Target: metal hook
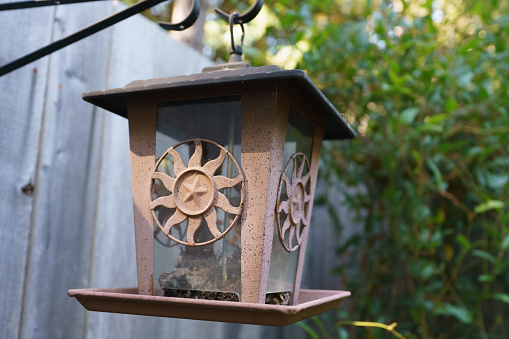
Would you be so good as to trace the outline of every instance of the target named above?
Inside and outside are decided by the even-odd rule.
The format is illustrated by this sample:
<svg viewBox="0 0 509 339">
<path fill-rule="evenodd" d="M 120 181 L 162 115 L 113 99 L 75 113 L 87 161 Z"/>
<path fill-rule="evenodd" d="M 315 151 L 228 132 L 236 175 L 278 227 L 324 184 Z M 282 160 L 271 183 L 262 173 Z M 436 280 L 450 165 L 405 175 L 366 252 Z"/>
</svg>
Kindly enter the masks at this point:
<svg viewBox="0 0 509 339">
<path fill-rule="evenodd" d="M 248 10 L 244 13 L 241 15 L 237 13 L 238 14 L 235 18 L 233 23 L 236 24 L 240 24 L 247 23 L 254 19 L 259 13 L 265 1 L 261 0 L 256 0 L 255 4 Z M 228 22 L 229 22 L 230 16 L 229 14 L 218 8 L 215 8 L 215 12 L 219 15 L 220 18 Z"/>
<path fill-rule="evenodd" d="M 235 19 L 238 18 L 239 14 L 238 12 L 234 12 L 229 15 L 229 25 L 230 29 L 231 45 L 229 49 L 230 58 L 228 63 L 237 63 L 242 62 L 243 46 L 245 32 L 243 23 L 239 23 L 242 31 L 241 41 L 239 46 L 235 44 L 234 35 L 234 27 L 233 27 Z"/>
<path fill-rule="evenodd" d="M 199 16 L 200 12 L 200 1 L 198 0 L 193 0 L 192 8 L 190 13 L 189 14 L 185 19 L 180 22 L 175 24 L 171 23 L 163 22 L 159 22 L 160 27 L 161 27 L 167 30 L 180 31 L 184 30 L 188 28 L 194 24 L 197 20 Z"/>
<path fill-rule="evenodd" d="M 234 13 L 230 14 L 228 19 L 230 28 L 231 45 L 230 50 L 230 54 L 236 54 L 240 56 L 243 54 L 243 45 L 245 32 L 244 28 L 243 23 L 240 23 L 241 31 L 242 29 L 241 43 L 240 45 L 236 45 L 235 43 L 233 31 L 233 27 L 235 19 L 240 15 L 238 12 L 232 12 Z"/>
</svg>

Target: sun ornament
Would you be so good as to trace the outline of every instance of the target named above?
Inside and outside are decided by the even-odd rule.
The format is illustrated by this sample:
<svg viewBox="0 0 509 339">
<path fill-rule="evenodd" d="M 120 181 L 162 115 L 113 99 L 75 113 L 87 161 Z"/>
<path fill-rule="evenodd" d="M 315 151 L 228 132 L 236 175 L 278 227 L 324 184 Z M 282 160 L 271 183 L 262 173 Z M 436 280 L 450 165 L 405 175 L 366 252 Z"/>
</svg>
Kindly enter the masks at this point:
<svg viewBox="0 0 509 339">
<path fill-rule="evenodd" d="M 282 173 L 279 184 L 276 207 L 276 220 L 279 239 L 286 251 L 291 252 L 295 251 L 301 245 L 303 230 L 309 226 L 311 213 L 310 206 L 310 202 L 312 197 L 310 193 L 310 166 L 306 156 L 302 153 L 295 153 L 288 161 Z M 286 173 L 291 171 L 290 178 Z"/>
<path fill-rule="evenodd" d="M 212 141 L 203 139 L 189 139 L 169 148 L 161 157 L 156 164 L 152 177 L 152 193 L 157 179 L 170 194 L 158 197 L 151 201 L 150 206 L 154 218 L 160 230 L 169 238 L 180 244 L 190 246 L 203 246 L 214 242 L 224 237 L 238 221 L 242 213 L 244 202 L 244 193 L 245 181 L 240 167 L 230 152 L 220 145 Z M 234 216 L 230 224 L 222 232 L 218 226 L 218 218 L 216 207 Z M 179 146 L 194 143 L 194 151 L 186 167 L 180 155 L 176 150 Z M 221 190 L 240 186 L 240 206 L 233 206 L 229 199 Z M 227 155 L 237 175 L 232 178 L 216 174 L 222 167 Z M 195 240 L 195 236 L 202 225 L 204 220 L 213 238 L 202 242 Z M 160 163 L 169 156 L 173 159 L 173 167 L 174 177 L 158 170 Z M 186 221 L 188 220 L 187 229 L 185 233 L 185 239 L 178 238 L 171 234 L 172 228 Z M 155 210 L 158 206 L 163 206 L 174 212 L 169 216 L 163 226 Z M 219 155 L 215 159 L 206 161 L 202 166 L 204 155 L 204 143 L 208 152 L 213 148 L 219 148 Z"/>
</svg>

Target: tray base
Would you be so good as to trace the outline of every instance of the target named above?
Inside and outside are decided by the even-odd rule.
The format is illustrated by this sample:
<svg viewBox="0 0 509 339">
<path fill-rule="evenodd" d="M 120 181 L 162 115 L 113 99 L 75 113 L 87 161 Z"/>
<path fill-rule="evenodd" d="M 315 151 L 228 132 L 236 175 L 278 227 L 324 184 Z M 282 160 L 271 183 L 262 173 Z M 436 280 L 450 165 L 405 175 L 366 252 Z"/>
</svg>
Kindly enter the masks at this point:
<svg viewBox="0 0 509 339">
<path fill-rule="evenodd" d="M 301 290 L 298 305 L 284 306 L 248 303 L 193 299 L 143 295 L 139 295 L 136 288 L 110 288 L 108 289 L 72 289 L 68 291 L 68 295 L 76 298 L 88 311 L 94 311 L 118 313 L 188 319 L 238 323 L 272 326 L 285 326 L 337 308 L 341 301 L 352 293 L 345 291 L 317 290 Z"/>
</svg>

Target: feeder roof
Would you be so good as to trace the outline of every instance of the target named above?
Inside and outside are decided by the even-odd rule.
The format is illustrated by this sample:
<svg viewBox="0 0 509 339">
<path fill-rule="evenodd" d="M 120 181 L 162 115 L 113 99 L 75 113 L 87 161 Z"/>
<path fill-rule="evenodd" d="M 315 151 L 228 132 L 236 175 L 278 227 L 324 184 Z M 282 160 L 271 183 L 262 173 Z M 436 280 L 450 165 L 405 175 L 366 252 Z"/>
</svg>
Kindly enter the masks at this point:
<svg viewBox="0 0 509 339">
<path fill-rule="evenodd" d="M 323 115 L 325 121 L 324 134 L 324 140 L 345 139 L 355 138 L 355 133 L 342 116 L 302 70 L 283 70 L 277 66 L 265 66 L 263 67 L 254 67 L 208 72 L 190 75 L 134 81 L 121 88 L 87 92 L 82 95 L 84 100 L 114 113 L 127 118 L 128 97 L 137 94 L 160 92 L 165 92 L 184 89 L 194 91 L 200 90 L 206 92 L 207 88 L 229 85 L 233 85 L 239 90 L 239 94 L 248 92 L 255 84 L 257 88 L 264 88 L 270 83 L 287 81 L 291 83 L 310 104 Z M 246 91 L 241 91 L 244 86 Z"/>
</svg>

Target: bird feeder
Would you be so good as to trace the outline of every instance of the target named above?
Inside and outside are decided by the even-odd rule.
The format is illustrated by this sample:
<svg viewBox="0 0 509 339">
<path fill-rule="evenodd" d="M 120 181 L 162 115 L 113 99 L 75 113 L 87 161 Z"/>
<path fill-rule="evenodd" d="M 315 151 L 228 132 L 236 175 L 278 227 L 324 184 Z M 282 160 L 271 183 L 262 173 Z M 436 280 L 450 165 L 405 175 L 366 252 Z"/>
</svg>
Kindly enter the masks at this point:
<svg viewBox="0 0 509 339">
<path fill-rule="evenodd" d="M 200 74 L 133 82 L 122 88 L 84 93 L 84 100 L 128 119 L 129 125 L 138 285 L 137 289 L 91 289 L 70 291 L 87 309 L 103 311 L 270 325 L 285 325 L 333 309 L 351 293 L 344 291 L 317 291 L 300 289 L 308 232 L 321 232 L 317 225 L 310 225 L 322 140 L 354 138 L 355 134 L 342 117 L 304 73 L 299 70 L 283 70 L 276 66 L 253 68 L 242 62 L 207 68 Z"/>
</svg>

